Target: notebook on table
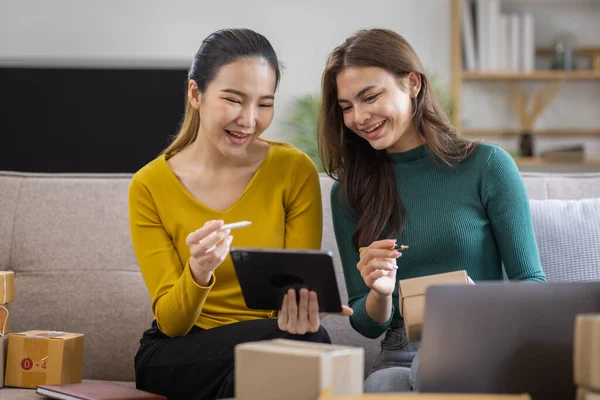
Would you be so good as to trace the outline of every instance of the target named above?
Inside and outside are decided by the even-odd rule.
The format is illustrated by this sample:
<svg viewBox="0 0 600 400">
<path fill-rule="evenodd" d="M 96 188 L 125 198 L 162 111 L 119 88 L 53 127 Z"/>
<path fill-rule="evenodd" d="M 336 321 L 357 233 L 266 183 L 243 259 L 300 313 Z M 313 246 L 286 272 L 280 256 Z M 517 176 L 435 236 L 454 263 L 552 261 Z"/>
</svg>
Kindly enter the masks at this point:
<svg viewBox="0 0 600 400">
<path fill-rule="evenodd" d="M 106 400 L 110 399 L 115 400 L 166 400 L 166 397 L 158 395 L 122 385 L 106 382 L 92 382 L 85 383 L 58 385 L 40 385 L 37 387 L 36 394 L 54 399 L 65 400 Z"/>
</svg>

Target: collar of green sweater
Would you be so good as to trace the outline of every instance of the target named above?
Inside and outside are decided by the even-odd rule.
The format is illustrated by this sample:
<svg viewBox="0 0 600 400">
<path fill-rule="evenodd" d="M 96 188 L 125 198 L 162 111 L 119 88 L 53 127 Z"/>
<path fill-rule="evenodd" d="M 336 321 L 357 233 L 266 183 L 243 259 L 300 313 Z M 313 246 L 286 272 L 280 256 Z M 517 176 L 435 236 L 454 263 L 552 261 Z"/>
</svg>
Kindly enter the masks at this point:
<svg viewBox="0 0 600 400">
<path fill-rule="evenodd" d="M 390 156 L 394 163 L 404 163 L 420 159 L 426 157 L 428 153 L 427 148 L 425 144 L 422 145 L 407 151 L 403 152 L 393 153 L 389 153 L 389 157 Z"/>
</svg>

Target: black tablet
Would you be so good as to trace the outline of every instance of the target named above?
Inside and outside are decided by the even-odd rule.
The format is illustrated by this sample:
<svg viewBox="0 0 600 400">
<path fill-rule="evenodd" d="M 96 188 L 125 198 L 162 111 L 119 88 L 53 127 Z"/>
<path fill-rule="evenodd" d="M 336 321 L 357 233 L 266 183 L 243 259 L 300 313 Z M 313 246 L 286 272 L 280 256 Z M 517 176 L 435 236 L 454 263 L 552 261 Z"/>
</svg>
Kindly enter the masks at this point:
<svg viewBox="0 0 600 400">
<path fill-rule="evenodd" d="M 306 288 L 317 293 L 320 312 L 338 313 L 342 311 L 342 305 L 337 283 L 331 251 L 319 250 L 265 249 L 251 248 L 231 248 L 230 253 L 247 307 L 251 309 L 266 310 L 279 310 L 284 294 L 291 288 L 299 289 Z"/>
</svg>

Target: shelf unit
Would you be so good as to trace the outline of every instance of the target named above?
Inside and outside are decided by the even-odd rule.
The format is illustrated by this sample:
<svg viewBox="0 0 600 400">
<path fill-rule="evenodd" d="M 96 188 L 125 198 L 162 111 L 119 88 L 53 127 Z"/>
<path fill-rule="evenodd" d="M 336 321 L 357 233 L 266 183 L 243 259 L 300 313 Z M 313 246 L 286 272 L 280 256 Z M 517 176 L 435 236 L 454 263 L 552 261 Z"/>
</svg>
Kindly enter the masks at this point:
<svg viewBox="0 0 600 400">
<path fill-rule="evenodd" d="M 552 137 L 556 138 L 565 137 L 596 137 L 600 138 L 600 130 L 587 130 L 581 129 L 576 131 L 563 129 L 557 129 L 555 130 L 535 130 L 531 132 L 532 136 L 537 137 Z M 463 136 L 487 137 L 502 137 L 507 138 L 520 136 L 522 132 L 517 130 L 508 130 L 498 129 L 496 130 L 462 130 L 461 132 Z"/>
<path fill-rule="evenodd" d="M 590 66 L 594 69 L 586 70 L 563 71 L 551 70 L 538 70 L 531 72 L 490 72 L 464 71 L 462 63 L 462 38 L 461 34 L 462 20 L 462 8 L 464 0 L 452 0 L 452 68 L 451 93 L 454 109 L 454 124 L 464 136 L 491 137 L 518 137 L 525 131 L 536 137 L 600 137 L 600 129 L 572 129 L 538 130 L 534 128 L 537 119 L 554 98 L 563 84 L 568 81 L 600 81 L 600 47 L 588 47 L 576 49 L 577 55 L 590 57 Z M 513 108 L 519 117 L 521 124 L 521 130 L 498 129 L 490 130 L 461 130 L 462 101 L 462 87 L 464 81 L 479 82 L 492 82 L 504 84 L 508 87 L 511 95 L 503 97 Z M 537 157 L 516 157 L 517 164 L 525 166 L 540 166 L 562 164 L 577 164 L 577 162 L 561 161 Z M 542 86 L 533 98 L 528 98 L 521 89 L 520 84 L 526 82 L 534 82 Z M 547 56 L 552 54 L 552 49 L 540 47 L 536 49 L 536 56 Z M 600 159 L 579 161 L 579 164 L 586 165 L 600 166 Z M 562 0 L 554 3 L 563 4 L 568 0 Z M 534 102 L 530 108 L 528 101 Z"/>
<path fill-rule="evenodd" d="M 494 81 L 552 81 L 575 80 L 600 80 L 600 71 L 551 71 L 539 70 L 537 71 L 528 73 L 526 72 L 476 72 L 466 71 L 462 72 L 462 79 L 467 80 Z"/>
</svg>

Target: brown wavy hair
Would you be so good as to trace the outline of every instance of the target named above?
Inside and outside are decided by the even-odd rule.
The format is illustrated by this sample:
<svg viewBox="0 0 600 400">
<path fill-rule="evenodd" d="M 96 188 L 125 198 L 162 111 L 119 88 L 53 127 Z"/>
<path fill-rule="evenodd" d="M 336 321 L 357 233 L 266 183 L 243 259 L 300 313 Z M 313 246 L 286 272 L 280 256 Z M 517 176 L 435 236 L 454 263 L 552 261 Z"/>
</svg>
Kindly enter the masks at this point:
<svg viewBox="0 0 600 400">
<path fill-rule="evenodd" d="M 413 123 L 419 133 L 423 137 L 430 157 L 441 166 L 452 166 L 468 157 L 478 144 L 459 137 L 432 91 L 420 60 L 412 47 L 401 35 L 386 29 L 360 30 L 333 51 L 329 56 L 322 77 L 322 98 L 318 126 L 318 141 L 319 151 L 326 173 L 341 184 L 340 199 L 347 213 L 357 219 L 357 225 L 351 241 L 356 250 L 388 235 L 400 235 L 404 227 L 404 209 L 397 191 L 393 163 L 386 150 L 376 150 L 365 140 L 361 138 L 344 125 L 342 112 L 337 100 L 337 89 L 336 78 L 343 69 L 350 66 L 363 67 L 379 67 L 395 75 L 403 88 L 409 90 L 403 79 L 412 71 L 421 75 L 421 89 L 412 102 Z"/>
</svg>

